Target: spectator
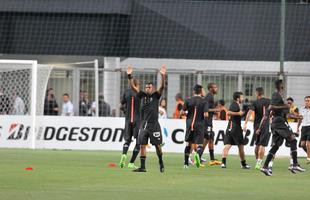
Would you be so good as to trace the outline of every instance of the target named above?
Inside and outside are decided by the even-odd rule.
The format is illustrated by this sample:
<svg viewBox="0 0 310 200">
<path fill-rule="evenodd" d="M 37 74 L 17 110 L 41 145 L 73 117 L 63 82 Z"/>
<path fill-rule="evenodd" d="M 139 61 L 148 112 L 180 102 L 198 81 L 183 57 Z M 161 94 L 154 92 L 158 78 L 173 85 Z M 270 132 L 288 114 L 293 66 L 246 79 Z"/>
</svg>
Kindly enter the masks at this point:
<svg viewBox="0 0 310 200">
<path fill-rule="evenodd" d="M 181 93 L 177 93 L 175 97 L 176 103 L 177 103 L 175 108 L 175 112 L 173 114 L 173 118 L 176 119 L 181 119 L 182 117 L 181 112 L 184 102 L 183 97 L 182 99 L 182 95 Z"/>
<path fill-rule="evenodd" d="M 13 101 L 14 101 L 12 110 L 11 114 L 14 115 L 24 115 L 25 113 L 25 106 L 24 102 L 21 97 L 20 98 L 16 92 L 13 96 Z"/>
<path fill-rule="evenodd" d="M 11 109 L 11 105 L 9 97 L 8 97 L 5 95 L 4 94 L 2 89 L 0 87 L 0 115 L 10 114 L 9 113 L 9 112 Z"/>
<path fill-rule="evenodd" d="M 44 115 L 58 115 L 59 109 L 59 108 L 54 95 L 54 91 L 53 88 L 49 88 L 47 91 L 46 97 L 44 103 Z"/>
<path fill-rule="evenodd" d="M 71 103 L 69 94 L 65 93 L 64 95 L 63 93 L 63 99 L 62 114 L 60 115 L 65 116 L 74 116 L 74 108 L 72 102 Z"/>
<path fill-rule="evenodd" d="M 227 108 L 225 106 L 225 101 L 222 99 L 218 101 L 217 106 L 220 110 L 220 112 L 217 112 L 215 115 L 215 119 L 218 120 L 228 120 L 228 116 L 227 112 L 228 112 Z"/>
<path fill-rule="evenodd" d="M 104 101 L 104 97 L 101 93 L 99 96 L 99 116 L 111 116 L 111 109 L 110 105 L 106 102 Z M 94 116 L 96 113 L 96 105 L 95 100 L 92 104 L 91 109 Z"/>
<path fill-rule="evenodd" d="M 294 99 L 291 97 L 289 97 L 285 100 L 287 100 L 287 104 L 290 105 L 289 114 L 287 116 L 287 121 L 290 122 L 297 122 L 299 117 L 299 111 L 297 106 L 295 105 L 294 104 Z"/>
<path fill-rule="evenodd" d="M 159 111 L 159 118 L 162 119 L 167 119 L 167 111 L 166 113 L 167 105 L 166 100 L 167 99 L 163 98 L 160 100 Z"/>
<path fill-rule="evenodd" d="M 88 93 L 85 91 L 81 91 L 80 93 L 79 110 L 79 116 L 91 116 L 92 114 L 91 109 L 92 103 L 89 99 L 88 97 Z"/>
</svg>

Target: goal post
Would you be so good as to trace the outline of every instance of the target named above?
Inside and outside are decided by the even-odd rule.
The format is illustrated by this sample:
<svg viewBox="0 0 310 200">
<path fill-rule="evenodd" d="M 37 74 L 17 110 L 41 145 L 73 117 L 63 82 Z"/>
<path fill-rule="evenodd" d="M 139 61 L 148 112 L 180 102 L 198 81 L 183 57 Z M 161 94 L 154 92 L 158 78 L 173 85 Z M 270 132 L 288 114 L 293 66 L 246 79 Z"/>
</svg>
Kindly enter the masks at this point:
<svg viewBox="0 0 310 200">
<path fill-rule="evenodd" d="M 31 118 L 30 130 L 31 138 L 31 148 L 35 149 L 35 131 L 37 108 L 36 110 L 37 100 L 37 78 L 38 66 L 37 61 L 33 60 L 0 60 L 0 81 L 1 103 L 1 115 L 14 115 L 21 116 L 25 115 Z"/>
</svg>

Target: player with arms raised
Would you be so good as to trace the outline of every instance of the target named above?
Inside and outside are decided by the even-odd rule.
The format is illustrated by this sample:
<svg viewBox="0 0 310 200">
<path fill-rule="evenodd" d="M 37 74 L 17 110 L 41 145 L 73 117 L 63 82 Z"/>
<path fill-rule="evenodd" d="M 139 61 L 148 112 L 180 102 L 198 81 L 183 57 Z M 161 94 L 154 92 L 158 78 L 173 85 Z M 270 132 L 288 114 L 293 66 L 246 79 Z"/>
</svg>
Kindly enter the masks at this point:
<svg viewBox="0 0 310 200">
<path fill-rule="evenodd" d="M 159 104 L 159 100 L 165 88 L 166 71 L 166 67 L 162 66 L 160 69 L 161 79 L 161 85 L 159 89 L 155 91 L 153 83 L 150 82 L 145 85 L 145 91 L 140 91 L 139 86 L 135 85 L 132 76 L 133 68 L 128 66 L 127 72 L 128 78 L 130 82 L 131 88 L 137 93 L 137 97 L 142 100 L 141 111 L 141 126 L 140 131 L 138 137 L 138 141 L 140 145 L 140 159 L 141 163 L 140 167 L 133 172 L 146 172 L 145 162 L 146 160 L 146 146 L 148 145 L 148 141 L 150 138 L 150 143 L 155 146 L 157 155 L 159 160 L 160 172 L 164 172 L 164 165 L 162 157 L 163 154 L 161 149 L 162 139 L 161 127 L 158 121 Z"/>
</svg>

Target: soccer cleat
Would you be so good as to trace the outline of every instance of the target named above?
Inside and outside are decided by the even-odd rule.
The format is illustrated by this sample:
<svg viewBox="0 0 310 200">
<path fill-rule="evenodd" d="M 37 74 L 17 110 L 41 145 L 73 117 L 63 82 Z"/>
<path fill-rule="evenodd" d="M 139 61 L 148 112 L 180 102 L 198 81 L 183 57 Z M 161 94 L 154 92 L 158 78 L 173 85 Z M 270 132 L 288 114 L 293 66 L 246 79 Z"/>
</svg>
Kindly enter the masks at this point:
<svg viewBox="0 0 310 200">
<path fill-rule="evenodd" d="M 209 165 L 212 165 L 210 166 L 215 165 L 220 165 L 223 163 L 217 160 L 211 160 L 209 163 Z"/>
<path fill-rule="evenodd" d="M 204 164 L 199 164 L 201 165 L 198 167 L 202 168 L 206 166 Z"/>
<path fill-rule="evenodd" d="M 310 164 L 310 158 L 307 158 L 307 160 L 306 164 Z"/>
<path fill-rule="evenodd" d="M 268 170 L 271 175 L 272 175 L 272 167 L 268 167 Z"/>
<path fill-rule="evenodd" d="M 259 170 L 267 176 L 271 176 L 273 175 L 269 172 L 268 168 L 265 168 L 263 167 Z"/>
<path fill-rule="evenodd" d="M 293 166 L 292 170 L 299 172 L 303 172 L 307 171 L 303 168 L 298 164 L 298 165 Z"/>
<path fill-rule="evenodd" d="M 206 161 L 206 159 L 202 158 L 200 159 L 201 163 L 205 163 Z"/>
<path fill-rule="evenodd" d="M 146 169 L 142 168 L 138 168 L 134 170 L 132 171 L 134 172 L 146 172 Z"/>
<path fill-rule="evenodd" d="M 293 165 L 291 164 L 288 168 L 288 169 L 291 173 L 296 174 L 296 172 L 297 171 L 293 170 Z"/>
<path fill-rule="evenodd" d="M 198 153 L 195 153 L 194 155 L 194 159 L 196 167 L 199 168 L 201 165 L 200 159 Z"/>
<path fill-rule="evenodd" d="M 255 169 L 260 170 L 261 168 L 261 163 L 257 162 L 255 166 Z"/>
<path fill-rule="evenodd" d="M 244 169 L 250 169 L 252 167 L 250 165 L 246 164 L 245 165 L 241 165 L 241 168 Z"/>
<path fill-rule="evenodd" d="M 134 165 L 136 164 L 133 163 L 129 163 L 128 166 L 128 168 L 133 169 L 137 169 L 138 167 Z"/>
<path fill-rule="evenodd" d="M 119 163 L 120 168 L 124 168 L 126 159 L 127 159 L 127 155 L 126 154 L 122 154 L 121 159 Z"/>
<path fill-rule="evenodd" d="M 190 167 L 188 165 L 184 165 L 183 168 L 183 169 L 187 169 L 186 170 Z"/>
<path fill-rule="evenodd" d="M 164 166 L 163 162 L 159 162 L 160 170 L 161 173 L 165 172 L 164 171 Z"/>
<path fill-rule="evenodd" d="M 160 172 L 163 173 L 165 169 L 164 166 L 165 165 L 160 165 Z"/>
<path fill-rule="evenodd" d="M 221 165 L 221 168 L 226 168 L 226 166 L 223 162 Z"/>
</svg>

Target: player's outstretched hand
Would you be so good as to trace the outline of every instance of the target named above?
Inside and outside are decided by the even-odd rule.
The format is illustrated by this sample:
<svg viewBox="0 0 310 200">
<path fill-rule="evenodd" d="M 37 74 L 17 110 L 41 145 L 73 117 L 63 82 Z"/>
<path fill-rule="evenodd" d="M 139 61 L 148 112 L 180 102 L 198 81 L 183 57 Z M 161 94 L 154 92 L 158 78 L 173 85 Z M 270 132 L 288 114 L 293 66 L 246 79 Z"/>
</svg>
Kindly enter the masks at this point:
<svg viewBox="0 0 310 200">
<path fill-rule="evenodd" d="M 261 131 L 260 129 L 257 129 L 255 133 L 257 135 L 259 135 Z"/>
<path fill-rule="evenodd" d="M 133 71 L 133 67 L 132 66 L 128 66 L 127 71 L 128 76 L 130 73 L 131 75 Z"/>
<path fill-rule="evenodd" d="M 165 65 L 162 65 L 159 72 L 160 72 L 161 75 L 166 75 L 166 70 L 167 72 L 166 67 Z"/>
</svg>

